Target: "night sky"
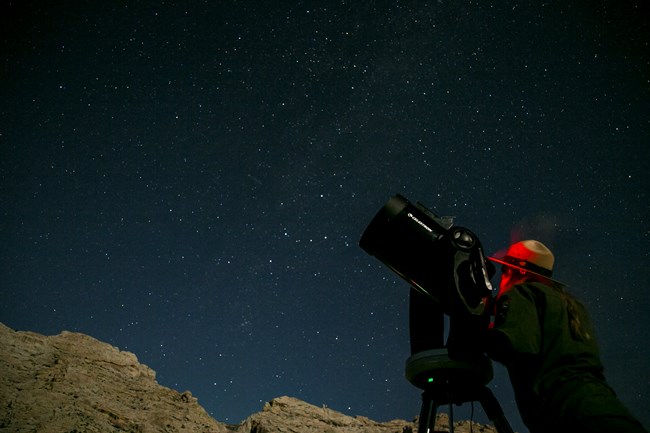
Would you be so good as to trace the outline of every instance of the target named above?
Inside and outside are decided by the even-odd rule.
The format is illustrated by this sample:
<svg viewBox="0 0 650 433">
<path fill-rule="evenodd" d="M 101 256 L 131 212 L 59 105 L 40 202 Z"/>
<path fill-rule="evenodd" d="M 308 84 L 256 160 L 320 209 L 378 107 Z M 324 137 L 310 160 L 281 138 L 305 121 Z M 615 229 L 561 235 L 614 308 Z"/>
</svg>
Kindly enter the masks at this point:
<svg viewBox="0 0 650 433">
<path fill-rule="evenodd" d="M 628 407 L 650 427 L 649 258 L 648 166 L 650 129 L 650 34 L 641 1 L 461 1 L 327 2 L 326 1 L 62 2 L 8 2 L 0 16 L 0 321 L 13 328 L 53 335 L 65 330 L 85 333 L 129 351 L 157 372 L 158 383 L 182 391 L 189 389 L 216 420 L 232 424 L 261 409 L 264 402 L 283 394 L 380 421 L 417 416 L 421 392 L 404 380 L 404 362 L 408 356 L 408 286 L 357 245 L 364 228 L 388 198 L 398 192 L 476 232 L 489 255 L 522 238 L 537 238 L 556 253 L 556 277 L 587 305 L 596 324 L 608 380 Z M 498 366 L 492 386 L 514 428 L 523 432 L 506 372 Z M 468 404 L 455 410 L 458 419 L 470 417 Z"/>
</svg>

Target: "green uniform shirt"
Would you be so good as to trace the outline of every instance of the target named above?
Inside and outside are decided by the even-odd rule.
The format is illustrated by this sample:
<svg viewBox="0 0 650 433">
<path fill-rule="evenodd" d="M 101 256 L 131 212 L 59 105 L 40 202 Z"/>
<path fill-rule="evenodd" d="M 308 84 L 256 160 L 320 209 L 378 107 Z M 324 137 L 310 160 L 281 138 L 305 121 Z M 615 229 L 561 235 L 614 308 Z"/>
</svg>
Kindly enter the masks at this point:
<svg viewBox="0 0 650 433">
<path fill-rule="evenodd" d="M 620 403 L 606 383 L 592 324 L 585 309 L 581 306 L 578 317 L 589 338 L 585 340 L 574 337 L 569 326 L 569 318 L 566 302 L 558 289 L 537 282 L 516 285 L 498 299 L 494 327 L 489 333 L 487 351 L 489 356 L 507 367 L 521 416 L 531 431 L 547 431 L 549 427 L 582 418 L 596 416 L 629 416 L 628 412 Z"/>
</svg>

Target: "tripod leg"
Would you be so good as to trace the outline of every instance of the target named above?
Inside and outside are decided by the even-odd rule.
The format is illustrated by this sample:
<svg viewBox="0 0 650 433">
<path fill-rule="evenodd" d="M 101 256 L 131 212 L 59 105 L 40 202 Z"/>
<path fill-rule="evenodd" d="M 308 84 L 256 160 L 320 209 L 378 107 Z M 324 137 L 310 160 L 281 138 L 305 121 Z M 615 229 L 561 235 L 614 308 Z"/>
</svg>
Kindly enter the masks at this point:
<svg viewBox="0 0 650 433">
<path fill-rule="evenodd" d="M 422 395 L 422 405 L 420 413 L 419 424 L 418 429 L 418 433 L 430 433 L 434 431 L 435 427 L 435 422 L 437 409 L 437 405 L 432 397 L 425 391 Z"/>
<path fill-rule="evenodd" d="M 486 387 L 484 387 L 480 394 L 480 402 L 484 410 L 488 417 L 493 423 L 499 433 L 514 433 L 514 432 L 507 419 L 498 401 L 490 389 Z"/>
</svg>

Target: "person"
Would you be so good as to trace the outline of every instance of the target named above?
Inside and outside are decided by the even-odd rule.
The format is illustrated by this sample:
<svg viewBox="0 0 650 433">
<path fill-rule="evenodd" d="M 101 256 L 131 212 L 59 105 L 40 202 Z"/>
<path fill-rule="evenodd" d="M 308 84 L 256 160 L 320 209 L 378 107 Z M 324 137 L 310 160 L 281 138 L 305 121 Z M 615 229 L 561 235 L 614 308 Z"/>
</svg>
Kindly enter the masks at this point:
<svg viewBox="0 0 650 433">
<path fill-rule="evenodd" d="M 487 333 L 487 355 L 507 368 L 520 414 L 531 433 L 548 432 L 618 432 L 646 432 L 643 426 L 622 404 L 606 381 L 593 326 L 585 307 L 567 291 L 564 284 L 552 278 L 554 255 L 544 244 L 535 240 L 526 240 L 512 244 L 504 257 L 488 257 L 492 261 L 502 265 L 502 275 L 496 300 L 494 321 Z"/>
</svg>

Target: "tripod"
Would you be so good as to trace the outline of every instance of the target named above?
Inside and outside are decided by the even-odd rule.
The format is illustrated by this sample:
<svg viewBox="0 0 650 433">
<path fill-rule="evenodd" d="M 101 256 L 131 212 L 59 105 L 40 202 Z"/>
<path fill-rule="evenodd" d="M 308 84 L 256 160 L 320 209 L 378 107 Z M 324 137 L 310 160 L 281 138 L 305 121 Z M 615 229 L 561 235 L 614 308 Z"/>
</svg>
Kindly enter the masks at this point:
<svg viewBox="0 0 650 433">
<path fill-rule="evenodd" d="M 437 409 L 440 405 L 451 404 L 459 405 L 463 403 L 476 401 L 480 402 L 487 416 L 492 422 L 499 433 L 514 433 L 496 398 L 487 386 L 493 376 L 491 360 L 484 356 L 463 360 L 454 360 L 449 358 L 447 348 L 423 351 L 413 355 L 406 361 L 406 378 L 415 386 L 423 390 L 418 433 L 429 433 L 434 431 L 434 427 Z M 450 419 L 450 431 L 453 432 L 453 426 Z"/>
</svg>

